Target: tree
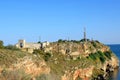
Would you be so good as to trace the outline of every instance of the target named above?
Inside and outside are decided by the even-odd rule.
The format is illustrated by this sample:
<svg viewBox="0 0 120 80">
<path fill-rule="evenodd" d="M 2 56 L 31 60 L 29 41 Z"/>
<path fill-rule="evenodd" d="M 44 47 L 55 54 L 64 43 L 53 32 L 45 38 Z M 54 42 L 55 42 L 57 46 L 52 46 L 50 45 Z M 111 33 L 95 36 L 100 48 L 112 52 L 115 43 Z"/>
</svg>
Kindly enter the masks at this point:
<svg viewBox="0 0 120 80">
<path fill-rule="evenodd" d="M 86 39 L 81 39 L 80 42 L 91 41 L 88 39 L 84 40 Z"/>
<path fill-rule="evenodd" d="M 20 49 L 13 45 L 9 44 L 10 45 L 5 46 L 5 49 L 16 50 L 20 50 Z"/>
<path fill-rule="evenodd" d="M 63 42 L 63 40 L 61 39 L 59 39 L 58 42 L 59 43 Z"/>
<path fill-rule="evenodd" d="M 39 43 L 41 43 L 41 41 L 36 42 Z"/>
<path fill-rule="evenodd" d="M 0 48 L 4 48 L 4 45 L 2 44 L 4 44 L 2 40 L 0 40 Z"/>
</svg>

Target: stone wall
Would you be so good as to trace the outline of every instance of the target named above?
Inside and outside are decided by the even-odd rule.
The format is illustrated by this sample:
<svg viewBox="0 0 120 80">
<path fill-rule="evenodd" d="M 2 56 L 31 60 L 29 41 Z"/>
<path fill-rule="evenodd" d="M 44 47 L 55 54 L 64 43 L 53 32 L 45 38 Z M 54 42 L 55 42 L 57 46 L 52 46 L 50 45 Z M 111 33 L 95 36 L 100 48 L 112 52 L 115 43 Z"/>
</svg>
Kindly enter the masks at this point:
<svg viewBox="0 0 120 80">
<path fill-rule="evenodd" d="M 17 44 L 15 45 L 16 47 L 22 49 L 20 50 L 26 51 L 32 53 L 34 49 L 40 49 L 42 46 L 44 48 L 48 46 L 49 44 L 49 42 L 45 41 L 47 42 L 39 43 L 29 43 L 24 40 L 19 40 Z"/>
</svg>

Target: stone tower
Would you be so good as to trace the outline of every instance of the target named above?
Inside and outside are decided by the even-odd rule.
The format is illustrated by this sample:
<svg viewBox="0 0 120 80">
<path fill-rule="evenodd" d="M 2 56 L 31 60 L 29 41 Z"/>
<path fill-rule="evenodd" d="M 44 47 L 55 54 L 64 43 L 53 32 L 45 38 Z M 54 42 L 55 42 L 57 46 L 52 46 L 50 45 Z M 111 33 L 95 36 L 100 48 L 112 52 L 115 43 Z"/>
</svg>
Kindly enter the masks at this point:
<svg viewBox="0 0 120 80">
<path fill-rule="evenodd" d="M 25 48 L 25 40 L 19 40 L 19 48 Z"/>
</svg>

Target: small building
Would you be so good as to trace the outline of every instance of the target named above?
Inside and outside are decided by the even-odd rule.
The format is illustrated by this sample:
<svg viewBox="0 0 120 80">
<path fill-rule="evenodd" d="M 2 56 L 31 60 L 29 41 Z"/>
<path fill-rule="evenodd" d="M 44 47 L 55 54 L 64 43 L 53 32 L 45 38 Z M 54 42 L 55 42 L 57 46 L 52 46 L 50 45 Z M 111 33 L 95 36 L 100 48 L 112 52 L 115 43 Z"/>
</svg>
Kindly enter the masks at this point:
<svg viewBox="0 0 120 80">
<path fill-rule="evenodd" d="M 21 50 L 27 51 L 31 53 L 32 53 L 34 49 L 39 49 L 47 47 L 49 44 L 49 42 L 45 41 L 47 42 L 39 43 L 35 43 L 29 42 L 29 43 L 24 40 L 19 40 L 17 44 L 15 46 L 18 48 L 23 49 Z"/>
</svg>

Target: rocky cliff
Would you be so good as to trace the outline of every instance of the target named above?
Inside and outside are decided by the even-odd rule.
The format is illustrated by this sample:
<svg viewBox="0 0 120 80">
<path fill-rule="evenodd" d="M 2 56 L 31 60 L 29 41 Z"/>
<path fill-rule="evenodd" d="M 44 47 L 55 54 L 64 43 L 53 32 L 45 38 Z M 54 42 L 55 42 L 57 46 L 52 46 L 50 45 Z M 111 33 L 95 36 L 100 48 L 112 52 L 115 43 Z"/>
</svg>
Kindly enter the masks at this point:
<svg viewBox="0 0 120 80">
<path fill-rule="evenodd" d="M 54 42 L 50 43 L 50 45 L 45 48 L 43 48 L 39 50 L 34 50 L 33 54 L 32 54 L 18 50 L 12 50 L 4 49 L 0 49 L 0 80 L 7 80 L 9 77 L 9 80 L 89 80 L 100 79 L 104 79 L 108 72 L 110 71 L 114 71 L 114 67 L 115 68 L 119 66 L 119 61 L 115 55 L 110 49 L 109 47 L 104 45 L 97 41 L 86 41 L 88 42 L 80 41 L 57 41 L 59 42 Z"/>
<path fill-rule="evenodd" d="M 51 45 L 46 48 L 46 53 L 47 51 L 51 53 L 52 53 L 53 56 L 51 60 L 54 59 L 55 64 L 65 73 L 62 74 L 64 74 L 61 79 L 64 80 L 80 80 L 78 79 L 87 80 L 96 79 L 100 76 L 102 76 L 104 79 L 108 71 L 114 71 L 114 68 L 117 68 L 119 65 L 119 61 L 117 57 L 115 55 L 110 49 L 109 47 L 103 44 L 98 41 L 89 41 L 85 42 L 71 41 L 60 41 L 62 42 L 51 43 Z M 63 67 L 59 66 L 61 65 L 65 66 Z M 58 55 L 55 54 L 57 53 Z"/>
</svg>

